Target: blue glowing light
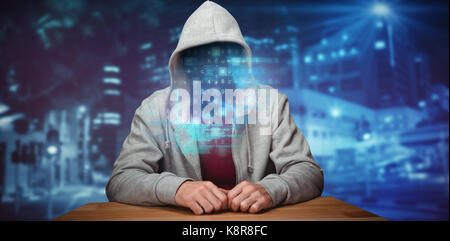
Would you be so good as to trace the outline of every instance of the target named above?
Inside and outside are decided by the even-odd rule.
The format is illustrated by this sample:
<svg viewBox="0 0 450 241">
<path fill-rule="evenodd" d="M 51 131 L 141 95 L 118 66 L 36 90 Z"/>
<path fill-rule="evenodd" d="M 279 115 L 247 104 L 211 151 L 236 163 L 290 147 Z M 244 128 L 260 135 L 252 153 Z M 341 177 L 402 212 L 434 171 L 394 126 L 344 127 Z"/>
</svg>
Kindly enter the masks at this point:
<svg viewBox="0 0 450 241">
<path fill-rule="evenodd" d="M 307 63 L 307 64 L 312 62 L 312 60 L 311 56 L 305 56 L 304 58 L 304 62 Z"/>
<path fill-rule="evenodd" d="M 328 89 L 329 94 L 330 93 L 334 93 L 335 91 L 335 87 L 334 86 L 330 86 Z"/>
<path fill-rule="evenodd" d="M 372 11 L 372 12 L 378 15 L 380 15 L 384 16 L 389 14 L 390 12 L 390 10 L 388 6 L 382 3 L 377 3 L 373 6 Z"/>
<path fill-rule="evenodd" d="M 47 152 L 51 155 L 55 155 L 57 153 L 58 149 L 55 145 L 51 145 L 47 147 Z"/>
<path fill-rule="evenodd" d="M 218 74 L 221 76 L 226 76 L 227 74 L 227 68 L 223 67 L 220 67 L 218 70 Z"/>
<path fill-rule="evenodd" d="M 13 84 L 9 86 L 9 91 L 14 93 L 18 91 L 19 87 L 19 84 Z"/>
<path fill-rule="evenodd" d="M 371 134 L 369 133 L 364 133 L 363 135 L 363 139 L 366 140 L 367 140 L 371 138 Z"/>
<path fill-rule="evenodd" d="M 389 115 L 390 116 L 386 116 L 384 119 L 384 120 L 386 123 L 390 123 L 392 121 L 393 117 Z"/>
<path fill-rule="evenodd" d="M 324 54 L 320 53 L 317 55 L 317 59 L 320 61 L 326 60 L 325 59 L 325 58 Z"/>
<path fill-rule="evenodd" d="M 347 34 L 343 34 L 342 37 L 343 42 L 344 41 L 348 40 L 348 35 Z"/>
<path fill-rule="evenodd" d="M 431 95 L 431 99 L 434 101 L 435 101 L 439 99 L 439 95 L 434 93 Z"/>
<path fill-rule="evenodd" d="M 108 65 L 104 66 L 104 72 L 120 73 L 118 72 L 120 72 L 120 68 L 116 66 L 115 66 Z"/>
<path fill-rule="evenodd" d="M 104 94 L 107 95 L 109 95 L 120 96 L 121 94 L 120 90 L 112 89 L 106 89 L 105 91 L 104 89 Z"/>
<path fill-rule="evenodd" d="M 377 28 L 383 28 L 384 24 L 381 20 L 378 20 L 378 22 L 377 20 L 375 24 Z"/>
<path fill-rule="evenodd" d="M 340 116 L 341 115 L 341 111 L 340 110 L 335 108 L 336 109 L 332 109 L 331 111 L 331 115 L 336 118 Z"/>
<path fill-rule="evenodd" d="M 117 78 L 107 77 L 108 78 L 103 78 L 103 83 L 110 84 L 120 85 L 121 84 L 121 80 Z"/>
<path fill-rule="evenodd" d="M 427 107 L 426 106 L 426 101 L 422 100 L 418 102 L 418 106 L 421 108 Z"/>
<path fill-rule="evenodd" d="M 152 47 L 152 43 L 148 42 L 150 43 L 145 43 L 140 46 L 140 49 L 143 50 L 147 50 L 151 48 Z"/>
<path fill-rule="evenodd" d="M 85 113 L 87 109 L 86 106 L 82 105 L 78 107 L 78 111 L 81 113 Z"/>
<path fill-rule="evenodd" d="M 385 41 L 381 40 L 379 40 L 375 42 L 374 45 L 375 49 L 380 50 L 385 48 L 386 46 Z"/>
</svg>

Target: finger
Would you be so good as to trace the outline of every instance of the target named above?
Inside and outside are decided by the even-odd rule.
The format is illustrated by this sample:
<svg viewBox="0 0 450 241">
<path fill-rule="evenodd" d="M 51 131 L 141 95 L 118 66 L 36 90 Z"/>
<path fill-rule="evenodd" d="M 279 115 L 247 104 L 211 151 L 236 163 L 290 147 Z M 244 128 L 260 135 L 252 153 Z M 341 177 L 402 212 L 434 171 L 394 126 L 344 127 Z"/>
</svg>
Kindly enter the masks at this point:
<svg viewBox="0 0 450 241">
<path fill-rule="evenodd" d="M 226 209 L 227 207 L 227 198 L 226 194 L 222 191 L 221 192 L 220 188 L 214 188 L 216 189 L 212 189 L 212 191 L 217 198 L 219 199 L 221 207 L 219 208 L 223 209 Z"/>
<path fill-rule="evenodd" d="M 213 190 L 207 189 L 206 189 L 200 193 L 212 204 L 215 211 L 219 211 L 221 209 L 222 205 L 222 203 L 219 198 L 215 195 Z M 218 189 L 217 192 L 223 195 Z M 215 189 L 217 189 L 216 187 Z"/>
<path fill-rule="evenodd" d="M 195 200 L 199 203 L 202 208 L 205 214 L 206 213 L 211 213 L 214 209 L 213 205 L 204 197 L 202 196 L 197 196 Z"/>
<path fill-rule="evenodd" d="M 242 192 L 243 186 L 242 182 L 240 183 L 233 188 L 234 189 L 229 190 L 227 195 L 228 197 L 228 207 L 231 207 L 232 205 L 232 200 Z"/>
<path fill-rule="evenodd" d="M 257 213 L 263 209 L 263 208 L 267 208 L 264 206 L 268 206 L 264 204 L 266 203 L 265 199 L 261 198 L 259 199 L 254 203 L 253 203 L 249 209 L 249 213 Z"/>
<path fill-rule="evenodd" d="M 234 212 L 239 211 L 240 206 L 242 201 L 248 198 L 249 197 L 251 193 L 243 192 L 240 193 L 240 194 L 231 201 L 231 207 Z"/>
<path fill-rule="evenodd" d="M 254 192 L 248 198 L 244 200 L 240 203 L 240 211 L 243 212 L 247 212 L 250 207 L 257 201 L 259 196 L 258 193 Z"/>
<path fill-rule="evenodd" d="M 229 190 L 223 189 L 224 188 L 219 188 L 219 189 L 225 196 L 224 208 L 227 209 L 229 208 L 229 204 L 228 195 Z"/>
<path fill-rule="evenodd" d="M 219 190 L 225 194 L 226 194 L 230 191 L 222 188 L 219 188 Z"/>
<path fill-rule="evenodd" d="M 189 205 L 190 209 L 195 213 L 193 214 L 199 215 L 203 214 L 203 210 L 201 206 L 195 201 L 193 201 L 189 203 Z"/>
<path fill-rule="evenodd" d="M 217 187 L 213 182 L 209 181 L 208 181 L 205 183 L 207 188 L 215 195 L 218 200 L 219 200 L 220 204 L 219 210 L 223 208 L 224 210 L 227 206 L 227 197 L 220 189 L 222 188 Z M 216 211 L 218 211 L 218 210 L 215 206 Z"/>
</svg>

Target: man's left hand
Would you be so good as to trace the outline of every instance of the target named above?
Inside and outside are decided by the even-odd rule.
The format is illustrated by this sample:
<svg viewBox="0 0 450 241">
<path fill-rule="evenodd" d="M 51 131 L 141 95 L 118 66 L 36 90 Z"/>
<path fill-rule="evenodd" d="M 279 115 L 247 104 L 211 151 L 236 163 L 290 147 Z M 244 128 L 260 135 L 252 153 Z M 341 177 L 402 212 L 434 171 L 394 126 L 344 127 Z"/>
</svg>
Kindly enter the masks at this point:
<svg viewBox="0 0 450 241">
<path fill-rule="evenodd" d="M 253 183 L 247 181 L 243 181 L 232 189 L 228 191 L 227 198 L 228 196 L 228 207 L 235 211 L 239 211 L 252 213 L 256 213 L 262 210 L 272 207 L 272 200 L 270 196 L 263 186 Z"/>
</svg>

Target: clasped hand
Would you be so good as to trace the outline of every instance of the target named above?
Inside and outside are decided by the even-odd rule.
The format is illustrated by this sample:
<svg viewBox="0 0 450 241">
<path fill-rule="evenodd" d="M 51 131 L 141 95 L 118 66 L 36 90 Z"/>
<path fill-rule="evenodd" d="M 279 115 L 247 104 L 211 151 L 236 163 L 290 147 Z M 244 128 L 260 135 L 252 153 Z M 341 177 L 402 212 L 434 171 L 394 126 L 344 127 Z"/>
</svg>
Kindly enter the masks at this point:
<svg viewBox="0 0 450 241">
<path fill-rule="evenodd" d="M 272 206 L 272 200 L 270 196 L 263 186 L 246 181 L 240 183 L 230 190 L 226 190 L 218 187 L 210 181 L 185 181 L 178 189 L 175 196 L 175 201 L 177 205 L 189 208 L 196 214 L 199 215 L 206 213 L 216 212 L 222 210 L 230 209 L 236 212 L 239 211 L 243 212 L 256 213 Z"/>
</svg>

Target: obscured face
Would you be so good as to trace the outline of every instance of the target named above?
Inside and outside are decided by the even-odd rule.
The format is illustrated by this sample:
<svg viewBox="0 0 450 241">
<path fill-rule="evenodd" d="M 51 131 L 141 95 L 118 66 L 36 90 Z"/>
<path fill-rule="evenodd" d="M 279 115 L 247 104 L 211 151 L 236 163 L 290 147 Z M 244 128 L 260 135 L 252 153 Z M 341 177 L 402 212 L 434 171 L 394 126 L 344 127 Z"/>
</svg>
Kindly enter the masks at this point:
<svg viewBox="0 0 450 241">
<path fill-rule="evenodd" d="M 239 81 L 244 81 L 248 76 L 248 69 L 245 58 L 244 48 L 239 44 L 228 42 L 217 42 L 206 45 L 203 45 L 185 50 L 180 55 L 181 65 L 185 73 L 190 81 L 201 81 L 202 90 L 212 88 L 220 89 L 223 94 L 223 89 L 234 89 Z"/>
<path fill-rule="evenodd" d="M 251 78 L 250 69 L 245 50 L 241 45 L 229 42 L 217 42 L 199 46 L 185 50 L 180 53 L 179 68 L 176 69 L 176 73 L 172 87 L 175 91 L 172 92 L 171 96 L 181 96 L 178 100 L 174 97 L 173 102 L 181 103 L 185 111 L 187 107 L 184 104 L 186 93 L 180 90 L 187 90 L 190 100 L 190 112 L 195 120 L 202 120 L 202 123 L 210 123 L 207 116 L 214 116 L 214 123 L 219 123 L 218 118 L 223 118 L 225 113 L 233 110 L 233 105 L 234 101 L 228 102 L 224 101 L 225 93 L 226 90 L 234 90 L 242 87 L 241 83 L 248 82 Z M 186 112 L 184 116 L 190 116 Z M 220 105 L 223 111 L 220 111 Z"/>
</svg>

